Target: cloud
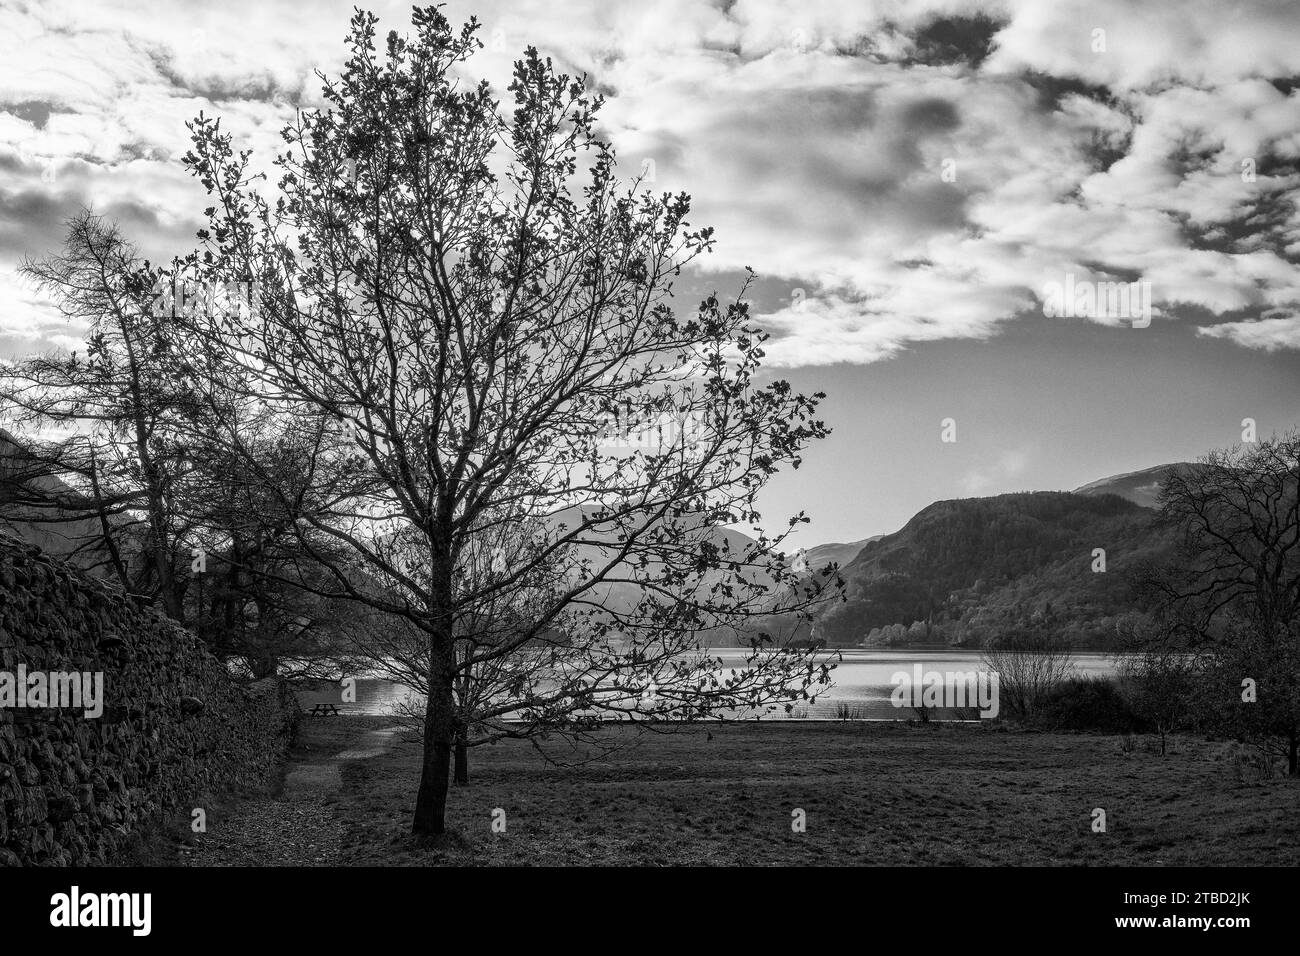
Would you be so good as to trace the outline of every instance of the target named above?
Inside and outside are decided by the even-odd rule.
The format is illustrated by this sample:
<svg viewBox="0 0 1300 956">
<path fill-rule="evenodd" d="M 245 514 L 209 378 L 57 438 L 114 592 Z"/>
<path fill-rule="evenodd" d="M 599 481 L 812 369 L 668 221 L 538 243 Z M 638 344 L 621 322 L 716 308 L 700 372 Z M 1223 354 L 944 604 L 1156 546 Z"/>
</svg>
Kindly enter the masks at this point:
<svg viewBox="0 0 1300 956">
<path fill-rule="evenodd" d="M 513 59 L 531 42 L 569 71 L 586 73 L 608 99 L 601 123 L 631 173 L 652 169 L 654 190 L 686 190 L 697 198 L 692 221 L 716 226 L 719 247 L 699 268 L 728 274 L 752 265 L 779 293 L 756 303 L 755 316 L 773 332 L 770 357 L 778 365 L 878 362 L 922 341 L 996 336 L 1005 322 L 1037 307 L 1042 287 L 1062 275 L 1149 280 L 1165 323 L 1193 305 L 1225 320 L 1205 333 L 1257 348 L 1289 334 L 1260 311 L 1300 307 L 1295 266 L 1300 259 L 1300 98 L 1288 78 L 1300 75 L 1300 6 L 1271 0 L 1225 7 L 1209 0 L 1007 0 L 993 4 L 948 0 L 735 0 L 610 4 L 601 0 L 452 2 L 451 19 L 479 15 L 485 46 L 471 66 L 503 91 Z M 268 161 L 295 106 L 319 104 L 317 70 L 338 71 L 351 3 L 326 3 L 307 16 L 291 2 L 51 3 L 0 8 L 0 290 L 7 307 L 28 308 L 4 277 L 22 253 L 39 254 L 57 244 L 58 220 L 84 202 L 121 216 L 149 256 L 168 256 L 191 242 L 203 197 L 175 161 L 189 146 L 185 122 L 203 110 Z M 383 1 L 380 28 L 407 27 L 408 3 Z"/>
<path fill-rule="evenodd" d="M 993 460 L 983 467 L 973 467 L 966 470 L 960 480 L 961 487 L 969 495 L 976 496 L 988 493 L 991 489 L 1008 487 L 1012 480 L 1026 473 L 1032 460 L 1032 450 L 1026 446 L 1000 451 Z"/>
<path fill-rule="evenodd" d="M 1208 337 L 1226 339 L 1244 347 L 1264 350 L 1270 352 L 1282 349 L 1300 349 L 1300 315 L 1292 313 L 1281 315 L 1274 315 L 1260 319 L 1220 324 L 1198 329 L 1198 333 Z"/>
<path fill-rule="evenodd" d="M 996 35 L 995 50 L 984 65 L 989 71 L 1016 74 L 1028 68 L 1056 76 L 1072 77 L 1121 92 L 1139 90 L 1157 85 L 1183 84 L 1195 87 L 1211 87 L 1245 77 L 1285 77 L 1300 74 L 1300 50 L 1293 40 L 1300 29 L 1300 8 L 1287 0 L 1264 0 L 1226 4 L 1218 0 L 1065 0 L 1048 4 L 1037 0 L 1016 0 L 1004 9 L 1009 15 L 1006 26 Z"/>
</svg>

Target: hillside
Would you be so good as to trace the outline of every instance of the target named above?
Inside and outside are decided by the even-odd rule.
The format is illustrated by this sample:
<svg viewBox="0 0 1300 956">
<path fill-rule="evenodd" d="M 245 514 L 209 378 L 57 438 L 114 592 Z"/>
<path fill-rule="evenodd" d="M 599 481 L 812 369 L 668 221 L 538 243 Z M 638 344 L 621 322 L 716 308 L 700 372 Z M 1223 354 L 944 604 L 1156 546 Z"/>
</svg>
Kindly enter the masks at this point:
<svg viewBox="0 0 1300 956">
<path fill-rule="evenodd" d="M 810 570 L 836 562 L 846 583 L 846 601 L 831 605 L 818 616 L 814 635 L 834 646 L 874 646 L 924 642 L 974 646 L 1017 626 L 1043 627 L 1078 646 L 1107 647 L 1113 643 L 1119 618 L 1138 610 L 1126 577 L 1141 562 L 1158 559 L 1172 545 L 1166 534 L 1152 527 L 1160 480 L 1173 469 L 1191 467 L 1180 463 L 1104 478 L 1070 492 L 1038 492 L 936 502 L 918 513 L 898 532 L 854 542 L 822 544 L 804 554 Z M 68 486 L 33 461 L 20 444 L 0 430 L 0 528 L 97 574 L 106 571 L 97 522 L 26 504 L 33 492 L 37 498 L 76 498 Z M 593 588 L 592 597 L 614 610 L 628 610 L 643 594 L 635 583 L 613 582 Z M 598 565 L 613 553 L 617 536 L 595 527 L 577 551 Z M 752 539 L 733 529 L 711 528 L 703 537 L 732 554 L 742 554 Z M 750 623 L 788 639 L 809 636 L 794 621 L 772 616 Z M 739 635 L 725 627 L 699 636 L 708 645 L 735 644 Z M 577 509 L 565 509 L 548 518 L 556 526 L 574 526 Z M 1106 549 L 1107 572 L 1093 573 L 1093 548 Z M 756 574 L 754 580 L 766 589 L 774 584 L 766 575 Z"/>
<path fill-rule="evenodd" d="M 754 539 L 735 529 L 717 526 L 705 527 L 695 518 L 686 516 L 677 520 L 690 541 L 707 542 L 721 553 L 739 559 L 754 543 Z M 590 560 L 592 568 L 599 568 L 613 558 L 618 548 L 618 531 L 613 522 L 589 525 L 584 535 L 584 542 L 574 550 L 578 560 Z M 588 597 L 614 613 L 629 613 L 646 595 L 638 584 L 625 580 L 600 583 L 591 588 Z M 795 620 L 780 615 L 754 617 L 748 621 L 748 630 L 765 631 L 786 640 L 806 636 L 806 625 L 801 628 Z M 576 528 L 583 520 L 591 520 L 596 512 L 592 506 L 584 506 L 580 513 L 576 505 L 551 514 L 547 520 L 553 530 Z M 733 646 L 746 642 L 734 627 L 721 626 L 697 633 L 700 643 L 711 646 Z M 750 568 L 736 574 L 755 584 L 759 594 L 775 595 L 775 581 L 760 569 Z M 655 578 L 660 569 L 634 570 L 625 563 L 616 567 L 612 576 L 638 579 Z M 702 586 L 705 590 L 732 577 L 733 572 L 714 570 L 703 575 Z M 773 606 L 760 599 L 756 606 Z M 736 597 L 742 597 L 741 589 L 737 589 Z"/>
<path fill-rule="evenodd" d="M 1196 467 L 1189 463 L 1177 463 L 1158 466 L 1100 479 L 1073 490 L 1075 494 L 1094 496 L 1109 494 L 1117 495 L 1144 508 L 1155 509 L 1159 507 L 1160 483 L 1172 473 Z"/>
<path fill-rule="evenodd" d="M 1172 543 L 1152 527 L 1152 511 L 1118 495 L 1037 492 L 938 502 L 922 510 L 898 532 L 866 545 L 856 559 L 843 568 L 847 600 L 824 613 L 818 620 L 817 635 L 835 646 L 933 642 L 976 646 L 1007 629 L 1028 624 L 1043 627 L 1078 646 L 1104 647 L 1112 643 L 1118 618 L 1137 609 L 1126 575 L 1143 561 L 1158 558 Z M 1094 548 L 1106 549 L 1106 573 L 1092 571 Z"/>
</svg>

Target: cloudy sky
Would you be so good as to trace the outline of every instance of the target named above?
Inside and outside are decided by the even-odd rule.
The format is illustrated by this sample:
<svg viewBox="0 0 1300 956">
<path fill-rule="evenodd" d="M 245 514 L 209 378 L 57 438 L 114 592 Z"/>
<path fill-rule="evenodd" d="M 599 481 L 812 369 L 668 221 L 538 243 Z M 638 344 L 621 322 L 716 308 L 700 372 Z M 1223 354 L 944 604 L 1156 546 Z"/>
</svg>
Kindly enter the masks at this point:
<svg viewBox="0 0 1300 956">
<path fill-rule="evenodd" d="M 1262 435 L 1300 423 L 1300 91 L 1300 3 L 1161 0 L 1002 3 L 647 0 L 518 0 L 448 4 L 453 21 L 478 16 L 485 45 L 472 67 L 500 86 L 521 49 L 532 43 L 570 72 L 585 73 L 607 98 L 603 125 L 629 173 L 652 171 L 656 187 L 694 195 L 696 223 L 716 226 L 720 245 L 686 291 L 734 293 L 746 265 L 759 273 L 752 310 L 770 330 L 773 373 L 828 394 L 825 417 L 835 430 L 797 475 L 779 479 L 765 502 L 770 513 L 810 510 L 807 544 L 895 530 L 920 507 L 940 498 L 1076 486 L 1104 475 L 1190 457 L 1240 439 L 1242 418 L 1254 418 Z M 203 196 L 175 159 L 189 147 L 185 121 L 204 110 L 267 158 L 288 115 L 319 103 L 316 72 L 338 70 L 351 2 L 0 2 L 0 357 L 75 344 L 80 335 L 14 276 L 17 262 L 56 247 L 63 219 L 84 204 L 116 218 L 147 255 L 163 259 L 191 247 Z M 1069 283 L 1140 282 L 1150 294 L 1150 322 L 1100 311 L 1045 316 L 1049 288 Z M 404 28 L 409 3 L 373 3 L 384 28 Z M 955 420 L 957 442 L 940 441 L 943 419 Z"/>
</svg>

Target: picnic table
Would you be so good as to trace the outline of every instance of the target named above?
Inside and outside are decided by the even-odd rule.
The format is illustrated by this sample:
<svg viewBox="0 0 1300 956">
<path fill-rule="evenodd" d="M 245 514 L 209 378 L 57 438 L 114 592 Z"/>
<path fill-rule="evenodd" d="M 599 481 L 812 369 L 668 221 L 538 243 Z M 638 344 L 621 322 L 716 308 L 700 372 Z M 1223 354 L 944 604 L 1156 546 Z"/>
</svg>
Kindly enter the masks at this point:
<svg viewBox="0 0 1300 956">
<path fill-rule="evenodd" d="M 310 716 L 322 716 L 329 715 L 340 716 L 340 712 L 337 705 L 332 703 L 318 702 L 313 706 L 309 712 Z"/>
</svg>

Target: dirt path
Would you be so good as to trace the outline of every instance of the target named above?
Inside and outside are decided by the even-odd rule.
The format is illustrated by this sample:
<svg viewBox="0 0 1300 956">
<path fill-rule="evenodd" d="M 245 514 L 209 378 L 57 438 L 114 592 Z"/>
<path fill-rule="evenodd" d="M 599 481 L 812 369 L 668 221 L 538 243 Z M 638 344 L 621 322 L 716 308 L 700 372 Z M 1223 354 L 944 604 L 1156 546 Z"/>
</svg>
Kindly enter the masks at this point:
<svg viewBox="0 0 1300 956">
<path fill-rule="evenodd" d="M 354 861 L 345 843 L 342 824 L 334 811 L 343 790 L 343 771 L 346 763 L 378 757 L 392 748 L 399 727 L 378 727 L 349 718 L 309 718 L 287 769 L 282 791 L 278 796 L 250 798 L 209 810 L 206 833 L 191 834 L 180 851 L 182 866 L 345 865 Z"/>
</svg>

